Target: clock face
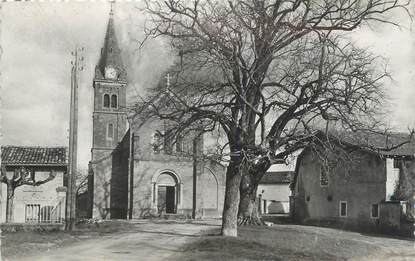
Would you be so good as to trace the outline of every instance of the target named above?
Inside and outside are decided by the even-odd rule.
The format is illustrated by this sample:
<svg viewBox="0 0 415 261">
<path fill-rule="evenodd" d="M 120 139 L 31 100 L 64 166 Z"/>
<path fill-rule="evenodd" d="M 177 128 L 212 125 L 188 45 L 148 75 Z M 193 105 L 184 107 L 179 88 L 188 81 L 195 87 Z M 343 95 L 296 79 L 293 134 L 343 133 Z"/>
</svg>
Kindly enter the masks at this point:
<svg viewBox="0 0 415 261">
<path fill-rule="evenodd" d="M 111 67 L 107 67 L 105 70 L 105 78 L 114 79 L 116 79 L 117 74 L 115 69 Z"/>
</svg>

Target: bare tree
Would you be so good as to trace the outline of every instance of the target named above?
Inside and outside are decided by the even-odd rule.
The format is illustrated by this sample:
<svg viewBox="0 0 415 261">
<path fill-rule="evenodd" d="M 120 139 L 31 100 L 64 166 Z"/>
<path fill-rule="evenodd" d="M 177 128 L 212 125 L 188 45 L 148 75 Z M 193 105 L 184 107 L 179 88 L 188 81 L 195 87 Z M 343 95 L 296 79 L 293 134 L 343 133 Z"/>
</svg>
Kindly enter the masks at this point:
<svg viewBox="0 0 415 261">
<path fill-rule="evenodd" d="M 56 172 L 52 170 L 46 178 L 42 180 L 36 180 L 35 173 L 34 169 L 29 169 L 24 167 L 18 168 L 8 175 L 7 174 L 6 167 L 2 165 L 1 170 L 0 182 L 7 184 L 7 190 L 6 213 L 6 223 L 12 222 L 13 218 L 13 207 L 14 193 L 16 188 L 23 185 L 39 186 L 50 181 L 54 179 L 56 175 Z"/>
<path fill-rule="evenodd" d="M 76 170 L 76 178 L 75 176 L 76 184 L 76 196 L 78 197 L 80 194 L 85 192 L 88 188 L 88 170 L 82 169 L 84 170 Z"/>
<path fill-rule="evenodd" d="M 220 127 L 226 135 L 230 156 L 227 172 L 222 234 L 228 236 L 236 236 L 238 209 L 241 223 L 245 223 L 257 218 L 252 216 L 257 184 L 272 163 L 283 160 L 294 151 L 304 146 L 313 139 L 313 131 L 316 127 L 327 126 L 327 122 L 336 122 L 335 126 L 350 130 L 378 130 L 380 126 L 376 116 L 383 100 L 382 81 L 388 74 L 376 68 L 377 58 L 349 44 L 343 33 L 354 30 L 364 23 L 374 21 L 395 24 L 384 16 L 391 10 L 401 8 L 405 11 L 409 1 L 389 0 L 357 0 L 353 1 L 335 0 L 308 1 L 304 0 L 268 0 L 261 1 L 247 0 L 222 2 L 197 0 L 191 1 L 169 0 L 164 2 L 147 1 L 146 11 L 152 16 L 152 22 L 146 36 L 163 36 L 170 40 L 173 47 L 180 52 L 180 65 L 175 76 L 175 82 L 164 97 L 157 93 L 145 103 L 139 105 L 141 114 L 144 107 L 149 108 L 148 117 L 155 116 L 169 120 L 176 124 L 175 133 L 196 125 L 206 130 Z"/>
</svg>

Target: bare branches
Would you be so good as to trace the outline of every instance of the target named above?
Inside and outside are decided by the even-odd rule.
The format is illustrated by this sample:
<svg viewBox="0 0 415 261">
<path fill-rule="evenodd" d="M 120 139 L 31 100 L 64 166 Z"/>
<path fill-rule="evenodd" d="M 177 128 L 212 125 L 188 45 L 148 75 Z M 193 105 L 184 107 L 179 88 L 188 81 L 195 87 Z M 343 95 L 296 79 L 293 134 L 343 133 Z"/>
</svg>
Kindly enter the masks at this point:
<svg viewBox="0 0 415 261">
<path fill-rule="evenodd" d="M 35 175 L 35 171 L 24 167 L 19 168 L 15 169 L 11 175 L 7 175 L 6 167 L 2 166 L 0 180 L 4 183 L 9 185 L 15 188 L 19 186 L 25 185 L 38 186 L 48 182 L 56 177 L 56 172 L 53 170 L 50 171 L 48 176 L 45 179 L 41 180 L 36 180 Z"/>
<path fill-rule="evenodd" d="M 146 0 L 146 11 L 151 15 L 152 24 L 147 30 L 147 36 L 168 38 L 173 48 L 180 52 L 180 66 L 175 67 L 175 80 L 168 92 L 158 89 L 146 107 L 145 118 L 156 117 L 174 122 L 176 134 L 196 123 L 208 130 L 217 122 L 227 135 L 231 151 L 249 151 L 254 157 L 267 155 L 284 157 L 310 141 L 315 129 L 339 129 L 353 131 L 382 128 L 381 115 L 383 105 L 386 100 L 383 90 L 383 84 L 390 75 L 384 68 L 382 59 L 352 45 L 342 32 L 352 31 L 365 23 L 378 22 L 400 26 L 386 17 L 391 11 L 402 9 L 406 13 L 409 2 L 404 0 L 334 0 L 310 1 L 306 0 L 260 1 L 242 0 L 238 1 L 230 0 L 226 2 L 202 0 L 185 1 L 179 0 L 170 0 L 163 2 Z"/>
</svg>

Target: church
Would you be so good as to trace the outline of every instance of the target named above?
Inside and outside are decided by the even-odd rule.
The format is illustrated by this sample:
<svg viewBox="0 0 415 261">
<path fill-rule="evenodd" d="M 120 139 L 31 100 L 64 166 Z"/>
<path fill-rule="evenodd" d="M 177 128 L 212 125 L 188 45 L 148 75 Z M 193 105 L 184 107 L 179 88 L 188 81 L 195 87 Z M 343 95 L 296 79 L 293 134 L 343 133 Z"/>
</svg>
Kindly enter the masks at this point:
<svg viewBox="0 0 415 261">
<path fill-rule="evenodd" d="M 103 46 L 95 71 L 93 82 L 94 93 L 93 118 L 93 141 L 89 166 L 88 195 L 89 216 L 98 219 L 126 219 L 168 215 L 178 215 L 195 218 L 210 217 L 220 217 L 222 213 L 225 190 L 225 169 L 222 165 L 201 159 L 204 145 L 204 136 L 197 133 L 189 135 L 176 137 L 174 142 L 166 139 L 161 142 L 164 146 L 154 146 L 155 142 L 159 142 L 164 137 L 159 133 L 164 133 L 168 123 L 164 120 L 156 120 L 146 121 L 140 118 L 140 113 L 131 116 L 127 109 L 126 89 L 129 85 L 126 72 L 121 56 L 121 49 L 117 41 L 113 14 L 111 10 Z"/>
</svg>

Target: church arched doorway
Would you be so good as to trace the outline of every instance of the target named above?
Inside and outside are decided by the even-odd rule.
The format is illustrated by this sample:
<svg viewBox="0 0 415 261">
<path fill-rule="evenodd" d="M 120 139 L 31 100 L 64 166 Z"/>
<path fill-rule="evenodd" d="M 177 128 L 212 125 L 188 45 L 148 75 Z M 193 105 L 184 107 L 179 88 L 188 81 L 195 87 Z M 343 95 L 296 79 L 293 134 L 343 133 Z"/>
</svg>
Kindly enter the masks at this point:
<svg viewBox="0 0 415 261">
<path fill-rule="evenodd" d="M 157 209 L 158 213 L 163 214 L 161 213 L 173 214 L 177 212 L 177 207 L 179 199 L 179 182 L 177 178 L 173 173 L 169 172 L 162 172 L 157 178 L 156 185 Z"/>
</svg>

